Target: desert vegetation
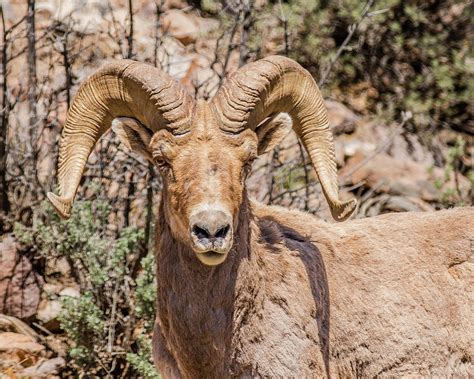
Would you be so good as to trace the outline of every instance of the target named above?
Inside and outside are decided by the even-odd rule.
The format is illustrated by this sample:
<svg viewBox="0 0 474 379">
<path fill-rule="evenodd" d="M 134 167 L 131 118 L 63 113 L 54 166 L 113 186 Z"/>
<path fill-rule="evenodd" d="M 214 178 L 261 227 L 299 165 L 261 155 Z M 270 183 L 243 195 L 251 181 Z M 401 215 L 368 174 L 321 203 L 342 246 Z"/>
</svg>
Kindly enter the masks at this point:
<svg viewBox="0 0 474 379">
<path fill-rule="evenodd" d="M 154 223 L 162 182 L 155 168 L 144 159 L 123 147 L 113 133 L 105 134 L 89 159 L 70 220 L 60 220 L 46 200 L 46 192 L 55 190 L 59 135 L 78 85 L 106 62 L 126 58 L 145 62 L 164 70 L 186 87 L 195 99 L 209 99 L 215 94 L 227 75 L 246 63 L 275 53 L 291 57 L 308 69 L 323 91 L 335 140 L 341 196 L 359 200 L 354 218 L 364 218 L 391 212 L 422 212 L 474 205 L 474 124 L 472 120 L 472 52 L 469 47 L 469 16 L 473 5 L 468 1 L 334 1 L 182 1 L 178 0 L 46 1 L 2 1 L 1 64 L 0 213 L 0 377 L 44 376 L 73 377 L 159 377 L 151 362 L 151 337 L 155 308 Z M 257 158 L 246 184 L 251 196 L 262 202 L 304 210 L 326 221 L 332 217 L 309 159 L 295 134 L 289 134 L 277 148 Z"/>
</svg>

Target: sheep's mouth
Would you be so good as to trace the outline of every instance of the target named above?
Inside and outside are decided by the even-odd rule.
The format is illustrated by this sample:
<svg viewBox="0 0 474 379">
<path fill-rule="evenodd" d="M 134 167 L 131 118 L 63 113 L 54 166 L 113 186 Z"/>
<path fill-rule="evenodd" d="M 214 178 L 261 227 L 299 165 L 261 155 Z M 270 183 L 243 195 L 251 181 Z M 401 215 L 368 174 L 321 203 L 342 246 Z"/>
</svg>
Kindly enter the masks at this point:
<svg viewBox="0 0 474 379">
<path fill-rule="evenodd" d="M 206 265 L 213 266 L 220 264 L 225 261 L 226 257 L 227 257 L 227 253 L 222 253 L 214 251 L 210 250 L 212 251 L 201 252 L 196 254 L 198 258 L 202 263 Z"/>
</svg>

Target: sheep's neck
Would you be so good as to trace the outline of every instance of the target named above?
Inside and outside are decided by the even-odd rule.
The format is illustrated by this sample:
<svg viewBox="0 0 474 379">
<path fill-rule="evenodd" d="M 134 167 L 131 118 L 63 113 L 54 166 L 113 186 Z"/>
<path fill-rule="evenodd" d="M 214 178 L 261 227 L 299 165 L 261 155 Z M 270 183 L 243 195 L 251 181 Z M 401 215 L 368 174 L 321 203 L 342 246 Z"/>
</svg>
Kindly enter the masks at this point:
<svg viewBox="0 0 474 379">
<path fill-rule="evenodd" d="M 180 360 L 178 364 L 188 366 L 181 368 L 191 373 L 207 372 L 224 373 L 224 367 L 231 366 L 230 348 L 234 334 L 243 331 L 251 313 L 255 313 L 256 309 L 249 309 L 249 303 L 254 307 L 258 307 L 259 302 L 255 300 L 260 291 L 260 279 L 256 256 L 252 256 L 251 233 L 253 222 L 249 201 L 246 196 L 239 213 L 239 223 L 233 247 L 224 263 L 214 267 L 205 266 L 197 258 L 191 249 L 172 237 L 171 230 L 165 219 L 163 212 L 163 198 L 158 218 L 157 233 L 157 282 L 158 286 L 157 305 L 157 320 L 160 325 L 164 339 L 170 344 L 169 349 L 179 352 Z"/>
</svg>

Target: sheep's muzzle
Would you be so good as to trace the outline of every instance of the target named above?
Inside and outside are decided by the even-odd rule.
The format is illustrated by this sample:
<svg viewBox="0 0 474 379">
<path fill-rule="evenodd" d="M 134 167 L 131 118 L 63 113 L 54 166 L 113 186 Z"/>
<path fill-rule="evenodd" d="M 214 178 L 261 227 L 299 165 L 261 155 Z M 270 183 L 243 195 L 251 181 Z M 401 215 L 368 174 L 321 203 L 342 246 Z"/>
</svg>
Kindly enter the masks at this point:
<svg viewBox="0 0 474 379">
<path fill-rule="evenodd" d="M 209 209 L 197 211 L 192 214 L 190 218 L 190 238 L 192 247 L 198 258 L 201 262 L 207 265 L 218 265 L 224 261 L 233 244 L 233 234 L 232 217 L 226 212 L 218 208 L 214 209 L 211 206 Z"/>
</svg>

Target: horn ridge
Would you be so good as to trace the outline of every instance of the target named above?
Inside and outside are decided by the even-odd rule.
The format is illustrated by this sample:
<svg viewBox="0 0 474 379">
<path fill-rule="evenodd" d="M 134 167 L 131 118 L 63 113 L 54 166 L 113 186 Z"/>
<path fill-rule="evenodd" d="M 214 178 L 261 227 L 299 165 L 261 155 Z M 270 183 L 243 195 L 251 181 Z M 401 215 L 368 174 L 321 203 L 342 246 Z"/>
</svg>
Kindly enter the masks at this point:
<svg viewBox="0 0 474 379">
<path fill-rule="evenodd" d="M 333 137 L 329 127 L 327 112 L 322 96 L 316 83 L 310 73 L 293 60 L 282 56 L 271 56 L 243 66 L 232 74 L 224 83 L 212 100 L 222 122 L 221 128 L 226 131 L 239 132 L 246 128 L 254 129 L 264 120 L 272 114 L 281 112 L 288 113 L 293 121 L 293 128 L 307 150 L 318 177 L 334 218 L 339 221 L 347 219 L 354 212 L 356 205 L 355 200 L 343 201 L 339 200 L 338 186 Z"/>
<path fill-rule="evenodd" d="M 163 71 L 147 64 L 129 60 L 123 60 L 105 65 L 93 74 L 81 84 L 74 98 L 69 111 L 60 137 L 58 165 L 59 195 L 48 193 L 48 197 L 61 217 L 69 217 L 75 195 L 88 158 L 96 142 L 111 126 L 112 120 L 117 117 L 133 117 L 154 132 L 162 128 L 174 130 L 179 133 L 189 130 L 192 116 L 189 111 L 194 108 L 194 101 L 182 86 Z"/>
</svg>

